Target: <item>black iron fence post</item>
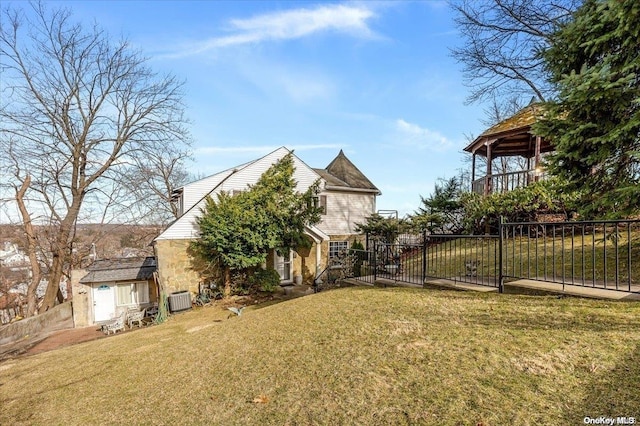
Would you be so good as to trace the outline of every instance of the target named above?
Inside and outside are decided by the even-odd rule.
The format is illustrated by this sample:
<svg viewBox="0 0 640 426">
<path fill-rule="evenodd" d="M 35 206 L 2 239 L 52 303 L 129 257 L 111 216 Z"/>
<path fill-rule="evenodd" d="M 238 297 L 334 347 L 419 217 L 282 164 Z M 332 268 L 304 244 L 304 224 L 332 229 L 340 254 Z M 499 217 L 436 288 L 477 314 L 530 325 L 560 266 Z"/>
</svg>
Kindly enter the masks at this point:
<svg viewBox="0 0 640 426">
<path fill-rule="evenodd" d="M 423 229 L 422 244 L 422 267 L 421 282 L 424 288 L 426 278 L 427 260 L 427 231 Z"/>
<path fill-rule="evenodd" d="M 498 230 L 499 234 L 498 253 L 498 285 L 499 293 L 503 293 L 504 289 L 503 264 L 503 253 L 504 235 L 503 237 L 504 229 L 503 223 L 505 218 L 501 217 L 499 222 L 499 226 Z"/>
<path fill-rule="evenodd" d="M 377 280 L 377 240 L 373 238 L 373 271 L 374 281 L 374 285 Z"/>
</svg>

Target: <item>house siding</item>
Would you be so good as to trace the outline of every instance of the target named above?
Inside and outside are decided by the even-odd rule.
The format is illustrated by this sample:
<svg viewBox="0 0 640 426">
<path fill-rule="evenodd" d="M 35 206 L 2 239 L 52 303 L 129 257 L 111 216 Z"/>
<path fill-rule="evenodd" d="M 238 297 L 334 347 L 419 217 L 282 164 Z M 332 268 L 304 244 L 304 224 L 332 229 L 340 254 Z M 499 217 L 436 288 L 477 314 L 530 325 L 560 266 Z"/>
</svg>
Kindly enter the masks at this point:
<svg viewBox="0 0 640 426">
<path fill-rule="evenodd" d="M 183 209 L 182 214 L 196 204 L 212 190 L 212 188 L 216 188 L 223 180 L 233 173 L 233 169 L 230 169 L 200 180 L 188 185 L 183 188 L 182 201 L 182 205 Z"/>
<path fill-rule="evenodd" d="M 340 192 L 335 191 L 323 191 L 321 195 L 327 195 L 327 210 L 326 214 L 322 216 L 322 222 L 316 226 L 325 233 L 331 236 L 338 235 L 356 234 L 355 228 L 357 223 L 366 223 L 366 218 L 375 212 L 375 195 L 368 193 Z"/>
<path fill-rule="evenodd" d="M 189 239 L 197 238 L 199 234 L 197 227 L 196 220 L 205 204 L 205 196 L 209 194 L 214 195 L 223 191 L 230 192 L 234 190 L 246 190 L 249 184 L 255 184 L 266 170 L 289 152 L 286 148 L 280 148 L 267 156 L 238 168 L 231 170 L 231 173 L 222 173 L 211 177 L 225 174 L 223 178 L 209 180 L 205 179 L 184 187 L 182 196 L 184 205 L 185 213 L 160 235 L 155 240 Z M 297 183 L 296 189 L 300 192 L 304 192 L 319 179 L 319 175 L 294 155 L 295 172 L 293 177 Z M 203 193 L 202 189 L 204 184 L 217 185 L 209 187 L 209 191 Z M 198 193 L 199 199 L 194 202 L 194 193 Z M 187 200 L 192 204 L 188 207 Z"/>
</svg>

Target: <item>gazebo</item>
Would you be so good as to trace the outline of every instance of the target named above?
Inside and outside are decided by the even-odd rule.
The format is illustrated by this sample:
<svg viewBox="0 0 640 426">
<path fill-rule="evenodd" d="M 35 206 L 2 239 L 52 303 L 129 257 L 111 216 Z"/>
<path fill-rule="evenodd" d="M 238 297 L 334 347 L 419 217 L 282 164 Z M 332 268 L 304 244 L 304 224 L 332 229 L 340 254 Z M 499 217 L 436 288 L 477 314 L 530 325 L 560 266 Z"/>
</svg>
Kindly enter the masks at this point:
<svg viewBox="0 0 640 426">
<path fill-rule="evenodd" d="M 484 132 L 463 150 L 472 154 L 472 191 L 486 196 L 494 192 L 507 192 L 519 187 L 526 186 L 544 177 L 544 173 L 541 169 L 541 154 L 555 150 L 548 140 L 533 134 L 531 128 L 542 112 L 542 107 L 538 104 L 533 103 L 517 112 L 517 113 L 493 126 Z M 505 173 L 493 174 L 492 169 L 493 160 L 499 157 L 512 157 L 519 156 L 526 159 L 526 170 Z M 476 179 L 476 156 L 484 157 L 486 161 L 486 175 Z"/>
</svg>

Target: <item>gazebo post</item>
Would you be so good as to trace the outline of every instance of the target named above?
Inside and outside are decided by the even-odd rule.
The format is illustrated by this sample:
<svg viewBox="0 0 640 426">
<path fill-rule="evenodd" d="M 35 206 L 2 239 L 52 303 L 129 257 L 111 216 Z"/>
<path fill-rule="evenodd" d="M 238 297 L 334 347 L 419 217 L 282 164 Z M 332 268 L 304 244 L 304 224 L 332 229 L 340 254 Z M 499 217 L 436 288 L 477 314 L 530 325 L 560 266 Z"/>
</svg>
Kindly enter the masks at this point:
<svg viewBox="0 0 640 426">
<path fill-rule="evenodd" d="M 540 156 L 541 144 L 541 137 L 536 135 L 535 154 L 534 164 L 535 166 L 535 176 L 534 180 L 536 183 L 539 179 Z"/>
<path fill-rule="evenodd" d="M 475 177 L 476 161 L 476 153 L 475 150 L 472 154 L 472 161 L 471 180 L 471 190 L 473 193 L 473 185 L 475 181 Z"/>
<path fill-rule="evenodd" d="M 484 195 L 487 196 L 492 192 L 491 189 L 492 177 L 491 179 L 492 171 L 492 143 L 488 141 L 487 146 L 487 162 L 485 182 L 484 189 Z"/>
</svg>

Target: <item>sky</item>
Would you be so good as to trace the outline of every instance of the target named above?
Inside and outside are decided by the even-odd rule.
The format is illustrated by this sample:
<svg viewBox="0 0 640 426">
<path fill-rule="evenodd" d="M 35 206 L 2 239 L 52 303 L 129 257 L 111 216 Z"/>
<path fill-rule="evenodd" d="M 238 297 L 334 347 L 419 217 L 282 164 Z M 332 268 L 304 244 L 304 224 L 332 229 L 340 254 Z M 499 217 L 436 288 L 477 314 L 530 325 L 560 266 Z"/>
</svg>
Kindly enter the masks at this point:
<svg viewBox="0 0 640 426">
<path fill-rule="evenodd" d="M 483 132 L 483 106 L 464 104 L 469 91 L 463 84 L 462 67 L 450 55 L 450 48 L 463 43 L 454 25 L 451 11 L 445 1 L 386 2 L 202 1 L 49 1 L 49 6 L 69 6 L 75 19 L 89 25 L 97 21 L 113 38 L 125 37 L 149 59 L 149 65 L 158 73 L 170 73 L 185 81 L 185 106 L 193 140 L 194 160 L 188 169 L 200 178 L 260 157 L 284 145 L 311 167 L 325 168 L 342 148 L 349 159 L 383 192 L 376 203 L 379 210 L 397 210 L 401 217 L 418 209 L 421 196 L 429 196 L 439 178 L 456 176 L 458 169 L 469 167 L 462 162 L 462 149 L 468 142 L 467 137 Z"/>
</svg>

